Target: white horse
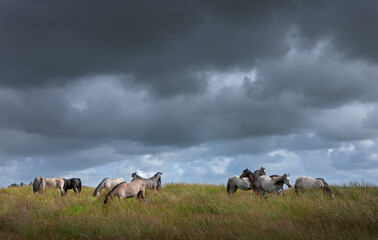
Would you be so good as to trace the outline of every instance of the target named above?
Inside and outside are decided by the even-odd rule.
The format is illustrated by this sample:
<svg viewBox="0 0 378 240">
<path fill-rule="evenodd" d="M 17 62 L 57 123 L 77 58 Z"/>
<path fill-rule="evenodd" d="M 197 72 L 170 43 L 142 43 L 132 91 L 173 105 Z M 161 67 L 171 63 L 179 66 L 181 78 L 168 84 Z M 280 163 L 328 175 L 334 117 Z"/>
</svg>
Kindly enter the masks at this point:
<svg viewBox="0 0 378 240">
<path fill-rule="evenodd" d="M 283 189 L 283 185 L 286 184 L 290 189 L 292 186 L 290 180 L 290 174 L 284 174 L 284 175 L 272 178 L 266 175 L 262 176 L 259 177 L 258 182 L 258 186 L 260 193 L 263 198 L 265 198 L 265 196 L 266 192 L 278 194 L 279 192 L 282 197 L 284 194 Z"/>
<path fill-rule="evenodd" d="M 253 186 L 249 178 L 247 177 L 240 178 L 240 176 L 236 175 L 228 179 L 227 188 L 227 192 L 230 194 L 234 194 L 238 189 L 245 190 L 252 190 L 253 188 Z M 260 169 L 256 170 L 254 174 L 258 175 L 259 176 L 266 175 L 267 173 L 265 168 L 261 167 Z"/>
<path fill-rule="evenodd" d="M 65 183 L 64 179 L 60 177 L 54 178 L 45 178 L 41 176 L 39 176 L 35 178 L 33 182 L 33 191 L 34 193 L 39 192 L 44 192 L 46 186 L 47 187 L 59 188 L 61 192 L 61 196 L 65 195 L 64 187 L 64 183 Z"/>
<path fill-rule="evenodd" d="M 100 183 L 95 190 L 93 194 L 93 196 L 98 197 L 100 193 L 103 188 L 110 189 L 119 184 L 123 182 L 126 182 L 124 178 L 120 177 L 112 179 L 108 178 L 103 179 Z"/>
<path fill-rule="evenodd" d="M 313 178 L 305 176 L 300 176 L 302 177 L 297 178 L 295 184 L 295 191 L 297 194 L 298 196 L 299 191 L 303 190 L 320 189 L 321 189 L 328 194 L 330 198 L 333 198 L 333 195 L 330 188 L 328 183 L 322 178 Z"/>
</svg>

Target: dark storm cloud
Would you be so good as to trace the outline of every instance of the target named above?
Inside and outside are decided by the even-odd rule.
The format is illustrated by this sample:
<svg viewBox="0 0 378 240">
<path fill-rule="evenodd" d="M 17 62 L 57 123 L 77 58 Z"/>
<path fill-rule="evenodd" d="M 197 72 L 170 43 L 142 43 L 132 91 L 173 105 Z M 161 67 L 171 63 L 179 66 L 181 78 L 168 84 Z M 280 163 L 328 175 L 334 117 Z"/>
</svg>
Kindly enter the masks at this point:
<svg viewBox="0 0 378 240">
<path fill-rule="evenodd" d="M 58 1 L 54 2 L 2 1 L 0 11 L 0 44 L 1 48 L 0 63 L 0 72 L 1 84 L 19 87 L 35 87 L 53 84 L 64 84 L 66 81 L 89 75 L 123 73 L 131 74 L 136 82 L 149 85 L 159 94 L 169 95 L 187 92 L 191 93 L 201 91 L 206 86 L 206 82 L 192 74 L 209 69 L 250 68 L 260 58 L 281 56 L 287 52 L 289 48 L 286 38 L 293 28 L 297 29 L 303 43 L 312 43 L 329 36 L 334 37 L 334 43 L 341 51 L 351 55 L 374 60 L 377 56 L 376 45 L 378 34 L 372 34 L 372 23 L 377 21 L 376 3 L 370 1 L 322 2 L 268 2 L 244 1 L 229 5 L 229 1 L 192 1 L 188 2 L 166 1 L 149 1 L 105 3 L 100 1 Z"/>
<path fill-rule="evenodd" d="M 139 1 L 135 2 L 117 1 L 112 2 L 90 1 L 1 1 L 0 9 L 0 174 L 26 166 L 31 175 L 39 175 L 37 167 L 50 174 L 67 175 L 69 171 L 85 169 L 123 161 L 128 171 L 144 166 L 144 171 L 150 174 L 157 166 L 183 173 L 186 168 L 198 172 L 199 176 L 204 173 L 203 164 L 215 179 L 222 174 L 228 174 L 227 168 L 237 171 L 241 166 L 266 163 L 276 171 L 286 167 L 303 169 L 304 158 L 314 159 L 327 156 L 327 149 L 335 149 L 347 142 L 369 139 L 374 146 L 377 136 L 378 66 L 378 36 L 373 25 L 378 20 L 377 1 L 242 1 L 232 4 L 228 1 Z M 322 167 L 337 167 L 339 158 L 344 170 L 374 168 L 376 148 L 362 148 L 346 159 L 343 151 L 331 153 L 332 163 L 322 162 Z M 89 176 L 95 175 L 97 170 L 90 171 Z"/>
<path fill-rule="evenodd" d="M 376 64 L 378 60 L 378 47 L 376 43 L 378 40 L 378 36 L 373 23 L 378 21 L 378 16 L 377 12 L 378 6 L 378 2 L 374 1 L 309 1 L 300 3 L 298 10 L 298 21 L 296 25 L 299 29 L 300 35 L 305 38 L 303 44 L 316 44 L 317 41 L 327 36 L 331 36 L 334 42 L 334 46 L 349 57 L 356 58 L 366 59 Z"/>
<path fill-rule="evenodd" d="M 160 1 L 156 2 L 119 2 L 111 4 L 98 1 L 64 2 L 52 2 L 2 1 L 0 11 L 0 44 L 2 51 L 0 58 L 0 70 L 1 84 L 19 87 L 34 87 L 63 83 L 83 76 L 113 73 L 125 73 L 133 75 L 136 81 L 150 85 L 159 93 L 170 95 L 185 92 L 196 92 L 203 89 L 205 82 L 195 77 L 193 73 L 211 68 L 224 69 L 235 67 L 250 67 L 257 58 L 281 55 L 286 53 L 288 47 L 285 38 L 295 19 L 293 15 L 297 8 L 290 3 L 277 2 L 273 4 L 246 1 L 230 6 L 219 1 L 195 2 Z"/>
</svg>

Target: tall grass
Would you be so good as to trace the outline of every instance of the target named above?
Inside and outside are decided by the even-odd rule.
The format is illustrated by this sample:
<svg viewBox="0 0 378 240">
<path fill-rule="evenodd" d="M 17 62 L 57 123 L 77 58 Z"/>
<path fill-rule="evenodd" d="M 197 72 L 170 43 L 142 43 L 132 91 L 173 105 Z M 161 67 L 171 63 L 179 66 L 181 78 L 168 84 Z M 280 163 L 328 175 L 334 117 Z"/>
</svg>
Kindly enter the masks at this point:
<svg viewBox="0 0 378 240">
<path fill-rule="evenodd" d="M 60 197 L 60 192 L 56 189 L 48 189 L 44 194 L 34 195 L 31 186 L 0 189 L 0 239 L 175 239 L 336 239 L 378 239 L 378 188 L 368 184 L 351 183 L 347 185 L 331 187 L 336 197 L 332 200 L 319 191 L 309 192 L 296 196 L 293 190 L 285 191 L 285 198 L 269 194 L 265 200 L 255 196 L 252 191 L 239 191 L 233 196 L 227 195 L 225 186 L 193 184 L 166 184 L 159 193 L 147 192 L 147 202 L 140 202 L 133 198 L 120 202 L 115 198 L 105 207 L 103 203 L 105 192 L 98 198 L 91 197 L 94 189 L 85 186 L 81 194 L 75 194 L 71 191 L 64 197 Z"/>
</svg>

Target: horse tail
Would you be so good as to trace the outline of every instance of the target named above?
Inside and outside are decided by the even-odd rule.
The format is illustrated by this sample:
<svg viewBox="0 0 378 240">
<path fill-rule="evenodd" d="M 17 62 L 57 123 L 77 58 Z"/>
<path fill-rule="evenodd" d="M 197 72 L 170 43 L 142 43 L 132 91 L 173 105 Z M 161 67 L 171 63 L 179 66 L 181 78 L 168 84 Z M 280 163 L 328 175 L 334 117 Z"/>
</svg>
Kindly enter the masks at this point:
<svg viewBox="0 0 378 240">
<path fill-rule="evenodd" d="M 40 176 L 39 176 L 35 178 L 33 182 L 33 192 L 35 193 L 40 189 L 41 185 L 43 185 L 44 178 Z"/>
<path fill-rule="evenodd" d="M 104 200 L 104 204 L 107 204 L 108 202 L 108 201 L 113 194 L 114 196 L 114 192 L 115 193 L 117 189 L 120 184 L 125 183 L 123 182 L 121 183 L 120 183 L 113 187 L 107 194 Z"/>
<path fill-rule="evenodd" d="M 325 191 L 327 192 L 331 199 L 332 197 L 333 199 L 333 195 L 329 185 L 323 178 L 316 178 L 322 181 L 323 182 Z"/>
<path fill-rule="evenodd" d="M 106 182 L 104 181 L 110 178 L 104 178 L 96 188 L 93 194 L 93 196 L 96 196 L 98 191 L 99 192 L 102 190 L 104 182 Z"/>
<path fill-rule="evenodd" d="M 229 195 L 230 193 L 231 188 L 230 184 L 230 180 L 228 180 L 227 187 L 227 191 Z"/>
<path fill-rule="evenodd" d="M 157 188 L 155 189 L 159 190 L 160 189 L 162 184 L 161 183 L 161 178 L 160 176 L 157 182 Z"/>
<path fill-rule="evenodd" d="M 82 188 L 82 182 L 80 178 L 78 178 L 79 183 L 78 188 L 79 194 L 81 192 Z"/>
<path fill-rule="evenodd" d="M 67 182 L 68 180 L 64 178 L 63 179 L 63 189 L 65 193 L 66 193 L 68 189 Z"/>
</svg>

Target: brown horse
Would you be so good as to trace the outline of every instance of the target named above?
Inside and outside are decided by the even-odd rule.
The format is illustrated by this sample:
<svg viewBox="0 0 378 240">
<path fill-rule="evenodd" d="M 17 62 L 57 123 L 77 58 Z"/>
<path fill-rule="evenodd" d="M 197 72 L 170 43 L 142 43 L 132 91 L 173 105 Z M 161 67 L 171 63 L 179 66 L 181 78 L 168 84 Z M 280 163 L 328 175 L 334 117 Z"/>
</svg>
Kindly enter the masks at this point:
<svg viewBox="0 0 378 240">
<path fill-rule="evenodd" d="M 123 182 L 115 186 L 106 196 L 103 204 L 107 204 L 109 199 L 113 197 L 113 196 L 117 196 L 121 201 L 125 198 L 130 198 L 136 196 L 137 196 L 138 200 L 145 199 L 145 194 L 146 184 L 141 180 L 135 180 L 130 183 Z"/>
<path fill-rule="evenodd" d="M 259 176 L 253 173 L 252 173 L 248 168 L 243 171 L 243 172 L 240 176 L 240 178 L 248 177 L 249 181 L 250 180 L 252 187 L 253 191 L 258 195 L 259 193 L 258 187 L 258 183 L 257 181 L 259 177 Z"/>
</svg>

